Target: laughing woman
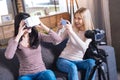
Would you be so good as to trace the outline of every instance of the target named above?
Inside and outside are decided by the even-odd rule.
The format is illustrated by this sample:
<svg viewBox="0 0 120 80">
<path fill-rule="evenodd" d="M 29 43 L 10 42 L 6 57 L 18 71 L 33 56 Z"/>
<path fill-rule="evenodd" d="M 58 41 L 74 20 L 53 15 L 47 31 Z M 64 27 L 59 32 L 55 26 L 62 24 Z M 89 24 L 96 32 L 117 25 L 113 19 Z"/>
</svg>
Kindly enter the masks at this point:
<svg viewBox="0 0 120 80">
<path fill-rule="evenodd" d="M 77 10 L 74 14 L 74 25 L 70 24 L 69 20 L 65 26 L 58 26 L 62 29 L 59 29 L 58 33 L 61 37 L 63 41 L 66 38 L 68 38 L 68 41 L 66 46 L 60 55 L 57 62 L 57 66 L 60 71 L 68 73 L 68 80 L 79 80 L 78 75 L 78 71 L 81 70 L 85 70 L 86 72 L 85 76 L 85 80 L 88 80 L 88 78 L 90 74 L 91 70 L 95 64 L 95 61 L 93 59 L 89 59 L 83 60 L 83 57 L 89 44 L 91 41 L 91 39 L 87 39 L 84 35 L 84 34 L 86 30 L 90 30 L 94 29 L 94 28 L 90 12 L 87 8 L 81 8 Z M 91 79 L 94 80 L 94 77 Z"/>
</svg>

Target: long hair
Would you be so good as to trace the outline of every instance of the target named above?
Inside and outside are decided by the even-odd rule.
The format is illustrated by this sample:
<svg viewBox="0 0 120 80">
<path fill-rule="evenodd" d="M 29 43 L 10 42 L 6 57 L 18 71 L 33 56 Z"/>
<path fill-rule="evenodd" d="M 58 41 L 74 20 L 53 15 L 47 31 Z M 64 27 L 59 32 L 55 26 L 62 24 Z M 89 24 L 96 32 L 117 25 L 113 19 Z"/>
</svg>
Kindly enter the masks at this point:
<svg viewBox="0 0 120 80">
<path fill-rule="evenodd" d="M 91 14 L 89 10 L 89 9 L 83 7 L 79 9 L 74 13 L 74 17 L 77 13 L 78 15 L 79 13 L 82 18 L 84 26 L 83 26 L 85 30 L 93 30 L 94 28 L 94 27 L 92 19 Z"/>
<path fill-rule="evenodd" d="M 38 36 L 38 32 L 36 28 L 34 27 L 33 26 L 32 31 L 29 35 L 30 47 L 34 49 L 35 49 L 39 46 L 40 42 Z"/>
<path fill-rule="evenodd" d="M 19 25 L 22 19 L 23 20 L 27 18 L 31 16 L 30 15 L 26 13 L 18 13 L 15 17 L 14 28 L 15 32 L 14 30 L 14 37 L 16 37 L 18 33 L 19 29 Z"/>
<path fill-rule="evenodd" d="M 38 47 L 39 45 L 38 31 L 37 30 L 34 26 L 32 29 L 32 31 L 33 32 L 29 33 L 29 40 L 30 48 L 33 48 L 34 49 Z M 31 16 L 27 13 L 18 13 L 15 17 L 14 28 L 15 32 L 14 30 L 14 37 L 16 37 L 19 31 L 19 25 L 22 19 L 23 20 Z M 22 39 L 22 36 L 20 40 L 19 43 Z"/>
</svg>

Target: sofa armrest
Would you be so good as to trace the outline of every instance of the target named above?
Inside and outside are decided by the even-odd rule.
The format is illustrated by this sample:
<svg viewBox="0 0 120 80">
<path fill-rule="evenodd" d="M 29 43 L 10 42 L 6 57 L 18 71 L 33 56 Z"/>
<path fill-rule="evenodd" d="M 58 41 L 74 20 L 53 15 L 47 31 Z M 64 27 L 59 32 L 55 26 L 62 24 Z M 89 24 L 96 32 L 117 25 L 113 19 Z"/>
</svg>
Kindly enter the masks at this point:
<svg viewBox="0 0 120 80">
<path fill-rule="evenodd" d="M 19 62 L 15 54 L 15 57 L 12 59 L 11 60 L 8 60 L 5 58 L 4 53 L 6 49 L 4 48 L 4 49 L 0 49 L 0 72 L 1 74 L 0 75 L 1 77 L 0 77 L 0 80 L 13 80 L 13 79 L 3 79 L 4 78 L 4 76 L 1 76 L 2 75 L 6 74 L 6 78 L 9 78 L 10 76 L 13 76 L 14 77 L 14 79 L 17 79 L 18 76 Z M 1 72 L 6 71 L 4 73 Z M 8 76 L 7 74 L 9 74 Z M 2 69 L 4 69 L 2 70 Z M 9 75 L 11 75 L 9 76 Z"/>
<path fill-rule="evenodd" d="M 108 76 L 108 80 L 119 80 L 117 78 L 117 74 L 116 63 L 115 52 L 113 47 L 111 46 L 103 45 L 105 46 L 100 46 L 97 48 L 104 50 L 105 52 L 108 56 L 106 58 L 107 64 Z"/>
<path fill-rule="evenodd" d="M 0 65 L 0 80 L 14 80 L 14 77 L 12 73 L 5 65 L 1 64 Z"/>
</svg>

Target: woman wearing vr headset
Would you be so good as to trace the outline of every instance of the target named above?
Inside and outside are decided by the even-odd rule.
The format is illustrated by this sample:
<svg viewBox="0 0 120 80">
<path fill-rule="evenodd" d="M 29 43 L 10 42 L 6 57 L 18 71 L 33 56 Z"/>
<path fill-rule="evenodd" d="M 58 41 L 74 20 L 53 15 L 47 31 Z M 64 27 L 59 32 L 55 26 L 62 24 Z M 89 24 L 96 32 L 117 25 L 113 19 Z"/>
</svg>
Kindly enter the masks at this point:
<svg viewBox="0 0 120 80">
<path fill-rule="evenodd" d="M 15 52 L 18 58 L 20 63 L 19 74 L 19 79 L 17 80 L 56 80 L 54 73 L 50 70 L 47 70 L 45 67 L 45 65 L 42 59 L 41 48 L 40 41 L 51 42 L 51 43 L 58 42 L 62 39 L 53 31 L 46 26 L 40 21 L 40 24 L 36 26 L 29 28 L 26 27 L 25 22 L 24 20 L 29 17 L 30 17 L 30 15 L 26 13 L 19 13 L 19 14 L 15 16 L 14 31 L 15 29 L 14 37 L 9 40 L 7 50 L 6 48 L 5 57 L 8 59 L 12 59 L 14 56 L 15 54 Z M 48 31 L 48 34 L 44 34 L 37 31 L 36 27 L 37 27 L 44 29 L 47 33 Z"/>
<path fill-rule="evenodd" d="M 68 73 L 68 80 L 79 80 L 78 75 L 78 71 L 80 70 L 84 70 L 86 71 L 84 79 L 80 79 L 83 80 L 88 80 L 88 78 L 93 67 L 94 65 L 95 67 L 95 61 L 93 59 L 89 59 L 83 60 L 83 57 L 87 49 L 89 44 L 91 41 L 91 39 L 87 39 L 84 35 L 84 34 L 86 30 L 90 30 L 94 29 L 94 28 L 90 12 L 87 8 L 81 8 L 77 10 L 74 14 L 74 25 L 70 24 L 70 23 L 68 20 L 66 25 L 59 25 L 59 28 L 63 27 L 61 28 L 63 29 L 59 29 L 58 33 L 62 38 L 63 40 L 67 38 L 68 38 L 68 42 L 67 42 L 66 46 L 60 55 L 57 62 L 57 66 L 59 70 L 63 72 Z M 94 80 L 94 77 L 91 79 Z"/>
</svg>

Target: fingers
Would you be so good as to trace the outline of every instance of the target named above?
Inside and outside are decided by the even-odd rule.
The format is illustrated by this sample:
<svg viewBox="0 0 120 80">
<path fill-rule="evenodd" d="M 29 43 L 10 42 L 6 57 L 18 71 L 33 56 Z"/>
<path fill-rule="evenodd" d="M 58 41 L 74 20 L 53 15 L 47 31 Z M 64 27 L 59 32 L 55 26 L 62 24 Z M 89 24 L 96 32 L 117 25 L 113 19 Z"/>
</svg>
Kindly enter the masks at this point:
<svg viewBox="0 0 120 80">
<path fill-rule="evenodd" d="M 63 26 L 60 21 L 58 24 L 57 22 L 57 28 L 59 29 L 63 28 Z"/>
<path fill-rule="evenodd" d="M 37 27 L 42 28 L 43 25 L 44 27 L 44 25 L 40 19 L 40 23 L 34 27 Z"/>
<path fill-rule="evenodd" d="M 21 32 L 25 32 L 23 31 L 28 29 L 25 29 L 25 24 L 24 26 L 20 26 L 19 29 L 20 34 Z"/>
<path fill-rule="evenodd" d="M 28 33 L 30 31 L 27 29 L 23 29 L 23 33 L 22 36 L 24 33 Z"/>
<path fill-rule="evenodd" d="M 67 24 L 71 24 L 69 20 L 66 20 Z"/>
<path fill-rule="evenodd" d="M 68 20 L 68 24 L 66 24 L 66 30 L 71 31 L 73 30 L 72 25 Z"/>
<path fill-rule="evenodd" d="M 22 20 L 19 25 L 19 30 L 18 35 L 22 36 L 22 35 L 28 30 L 24 28 L 26 27 L 25 24 L 24 20 Z"/>
<path fill-rule="evenodd" d="M 25 24 L 24 20 L 22 20 L 19 25 L 21 28 L 24 24 L 25 26 Z"/>
<path fill-rule="evenodd" d="M 22 20 L 19 25 L 19 30 L 21 30 L 22 28 L 22 31 L 25 27 L 25 23 L 24 20 Z"/>
</svg>

